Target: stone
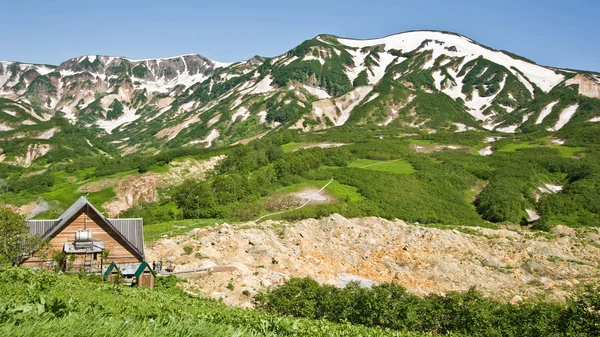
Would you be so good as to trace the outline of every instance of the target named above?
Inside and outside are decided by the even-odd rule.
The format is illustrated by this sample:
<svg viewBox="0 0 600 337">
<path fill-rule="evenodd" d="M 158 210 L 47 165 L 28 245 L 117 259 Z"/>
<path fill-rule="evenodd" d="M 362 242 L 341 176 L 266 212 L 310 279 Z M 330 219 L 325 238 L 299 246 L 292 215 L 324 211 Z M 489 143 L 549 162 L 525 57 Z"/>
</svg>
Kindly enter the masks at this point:
<svg viewBox="0 0 600 337">
<path fill-rule="evenodd" d="M 498 268 L 502 266 L 502 263 L 496 258 L 488 254 L 486 254 L 486 255 L 481 262 L 483 266 Z"/>
<path fill-rule="evenodd" d="M 576 231 L 572 228 L 561 225 L 556 225 L 558 226 L 553 227 L 550 232 L 554 235 L 561 236 L 574 236 L 576 235 Z"/>
<path fill-rule="evenodd" d="M 518 295 L 516 295 L 510 300 L 510 304 L 515 305 L 523 301 L 522 297 Z"/>
</svg>

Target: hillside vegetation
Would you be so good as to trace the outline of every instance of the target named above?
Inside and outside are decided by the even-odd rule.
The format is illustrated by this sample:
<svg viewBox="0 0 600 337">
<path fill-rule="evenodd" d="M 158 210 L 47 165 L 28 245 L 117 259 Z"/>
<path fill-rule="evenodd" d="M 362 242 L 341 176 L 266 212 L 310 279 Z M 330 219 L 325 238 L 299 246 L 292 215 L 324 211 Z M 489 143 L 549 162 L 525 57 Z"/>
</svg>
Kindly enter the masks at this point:
<svg viewBox="0 0 600 337">
<path fill-rule="evenodd" d="M 85 335 L 102 336 L 128 335 L 147 336 L 359 336 L 422 336 L 422 334 L 402 333 L 383 329 L 332 323 L 324 320 L 299 319 L 279 316 L 260 311 L 228 307 L 218 302 L 190 296 L 177 289 L 173 278 L 158 279 L 157 291 L 138 288 L 130 288 L 104 283 L 98 276 L 57 274 L 18 268 L 0 268 L 0 333 L 5 336 L 29 336 L 33 335 L 54 336 L 81 336 Z"/>
<path fill-rule="evenodd" d="M 522 303 L 518 306 L 500 303 L 483 298 L 475 291 L 450 294 L 446 297 L 432 296 L 422 299 L 407 294 L 403 288 L 392 285 L 377 286 L 370 290 L 351 284 L 345 289 L 323 287 L 308 279 L 291 280 L 285 286 L 258 297 L 259 306 L 274 313 L 229 307 L 217 302 L 194 297 L 186 294 L 174 287 L 174 278 L 159 279 L 157 291 L 137 288 L 128 288 L 100 282 L 98 277 L 85 275 L 63 275 L 17 268 L 1 268 L 0 274 L 0 332 L 7 336 L 30 336 L 37 333 L 46 336 L 84 335 L 107 336 L 130 334 L 145 336 L 332 336 L 426 336 L 436 335 L 463 336 L 593 336 L 599 333 L 597 311 L 600 305 L 597 293 L 593 288 L 566 304 Z M 297 316 L 306 318 L 294 318 L 277 314 Z"/>
<path fill-rule="evenodd" d="M 593 201 L 600 195 L 598 138 L 595 124 L 584 128 L 566 129 L 560 133 L 565 145 L 556 144 L 557 136 L 541 133 L 490 138 L 490 134 L 476 132 L 427 134 L 399 137 L 393 127 L 386 130 L 346 127 L 319 133 L 280 132 L 236 147 L 213 149 L 186 148 L 162 152 L 153 156 L 133 155 L 115 158 L 93 156 L 77 158 L 66 164 L 35 165 L 26 169 L 0 164 L 4 187 L 0 200 L 19 207 L 43 197 L 50 209 L 37 217 L 55 217 L 82 193 L 89 191 L 88 198 L 100 208 L 120 198 L 124 188 L 147 191 L 153 198 L 141 198 L 120 215 L 142 217 L 149 224 L 187 218 L 218 218 L 230 221 L 248 221 L 273 213 L 280 213 L 271 217 L 292 220 L 338 213 L 347 217 L 374 216 L 430 224 L 489 226 L 494 223 L 534 224 L 535 228 L 543 229 L 558 224 L 573 226 L 600 226 L 600 210 Z M 319 189 L 333 179 L 323 192 L 327 201 L 310 203 L 298 209 L 307 199 L 298 198 L 299 193 L 309 188 Z M 208 166 L 194 175 L 180 169 L 182 161 L 200 164 L 210 159 L 216 167 Z M 288 144 L 304 144 L 302 148 L 287 152 Z M 323 142 L 334 142 L 337 147 L 316 147 Z M 490 155 L 480 155 L 481 149 L 490 149 Z M 141 185 L 148 180 L 157 182 L 148 186 Z"/>
</svg>

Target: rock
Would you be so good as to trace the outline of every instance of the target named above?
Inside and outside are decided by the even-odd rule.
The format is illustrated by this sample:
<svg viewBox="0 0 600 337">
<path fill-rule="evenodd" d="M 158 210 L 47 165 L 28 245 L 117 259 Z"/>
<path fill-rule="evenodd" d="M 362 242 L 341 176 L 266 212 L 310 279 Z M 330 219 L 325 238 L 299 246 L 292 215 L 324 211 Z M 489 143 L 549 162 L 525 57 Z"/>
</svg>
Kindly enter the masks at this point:
<svg viewBox="0 0 600 337">
<path fill-rule="evenodd" d="M 540 273 L 544 272 L 544 267 L 537 262 L 531 259 L 524 263 L 522 267 L 526 270 L 532 273 Z"/>
<path fill-rule="evenodd" d="M 485 266 L 491 267 L 498 268 L 502 266 L 502 263 L 496 258 L 488 254 L 486 254 L 486 255 L 481 262 L 482 265 Z"/>
<path fill-rule="evenodd" d="M 561 237 L 566 236 L 574 236 L 576 235 L 576 231 L 572 228 L 561 225 L 556 225 L 558 226 L 553 227 L 550 232 L 554 235 L 561 236 Z"/>
<path fill-rule="evenodd" d="M 307 219 L 291 223 L 268 220 L 257 225 L 251 222 L 223 226 L 205 227 L 196 235 L 183 235 L 169 239 L 160 239 L 145 248 L 148 261 L 170 260 L 182 270 L 214 266 L 235 266 L 236 272 L 206 272 L 181 274 L 188 282 L 180 285 L 190 292 L 213 298 L 224 297 L 224 303 L 248 307 L 252 305 L 252 298 L 241 294 L 241 288 L 253 289 L 252 293 L 280 285 L 291 277 L 311 277 L 320 283 L 339 286 L 354 280 L 365 286 L 375 283 L 394 282 L 406 288 L 410 293 L 422 296 L 432 293 L 442 294 L 451 291 L 465 291 L 475 285 L 483 294 L 504 298 L 508 301 L 517 295 L 525 297 L 542 293 L 550 300 L 564 300 L 569 294 L 570 285 L 557 280 L 569 280 L 572 285 L 577 284 L 575 278 L 592 277 L 600 260 L 597 248 L 568 235 L 554 240 L 549 240 L 522 227 L 508 226 L 499 229 L 477 228 L 473 229 L 495 239 L 449 230 L 409 225 L 372 217 L 347 219 L 337 214 L 320 219 Z M 195 246 L 198 254 L 186 255 L 182 252 L 184 246 Z M 234 291 L 224 291 L 225 287 L 230 281 L 236 285 Z M 280 235 L 283 227 L 286 235 Z"/>
<path fill-rule="evenodd" d="M 511 304 L 514 305 L 515 305 L 523 301 L 522 297 L 518 295 L 515 295 L 510 301 Z"/>
</svg>

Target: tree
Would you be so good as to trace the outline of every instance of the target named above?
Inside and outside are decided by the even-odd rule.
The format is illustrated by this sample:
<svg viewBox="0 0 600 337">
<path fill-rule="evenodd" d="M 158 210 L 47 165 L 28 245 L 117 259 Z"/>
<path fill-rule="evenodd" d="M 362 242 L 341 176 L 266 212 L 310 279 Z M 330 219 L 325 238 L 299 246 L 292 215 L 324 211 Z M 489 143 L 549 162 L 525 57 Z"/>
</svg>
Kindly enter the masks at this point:
<svg viewBox="0 0 600 337">
<path fill-rule="evenodd" d="M 29 253 L 41 244 L 41 240 L 39 236 L 30 234 L 30 228 L 26 225 L 24 216 L 15 212 L 8 208 L 4 207 L 0 209 L 0 261 L 11 263 L 16 265 L 20 260 L 23 255 Z"/>
<path fill-rule="evenodd" d="M 173 196 L 173 198 L 183 213 L 184 218 L 210 218 L 215 217 L 219 214 L 215 197 L 210 187 L 207 182 L 203 181 L 186 180 L 176 191 Z"/>
</svg>

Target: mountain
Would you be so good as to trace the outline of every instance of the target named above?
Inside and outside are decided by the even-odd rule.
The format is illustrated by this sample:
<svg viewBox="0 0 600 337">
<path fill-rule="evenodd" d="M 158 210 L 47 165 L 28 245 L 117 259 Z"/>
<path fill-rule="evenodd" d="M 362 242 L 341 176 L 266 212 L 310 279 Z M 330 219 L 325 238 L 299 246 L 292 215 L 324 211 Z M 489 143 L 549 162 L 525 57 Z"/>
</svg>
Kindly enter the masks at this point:
<svg viewBox="0 0 600 337">
<path fill-rule="evenodd" d="M 24 165 L 49 152 L 59 150 L 75 154 L 102 153 L 124 154 L 193 145 L 209 146 L 226 145 L 282 129 L 319 130 L 340 126 L 394 127 L 410 132 L 425 132 L 478 130 L 510 133 L 543 130 L 554 132 L 571 126 L 600 121 L 600 74 L 542 66 L 506 51 L 494 50 L 458 34 L 436 31 L 411 31 L 373 40 L 358 40 L 322 35 L 306 41 L 284 54 L 273 58 L 256 56 L 249 60 L 230 64 L 217 62 L 198 55 L 186 55 L 172 58 L 140 60 L 108 56 L 83 56 L 66 61 L 57 66 L 1 61 L 0 67 L 0 134 L 5 162 Z M 85 142 L 67 137 L 75 129 L 86 133 Z M 81 146 L 65 145 L 69 140 L 80 142 Z"/>
</svg>

